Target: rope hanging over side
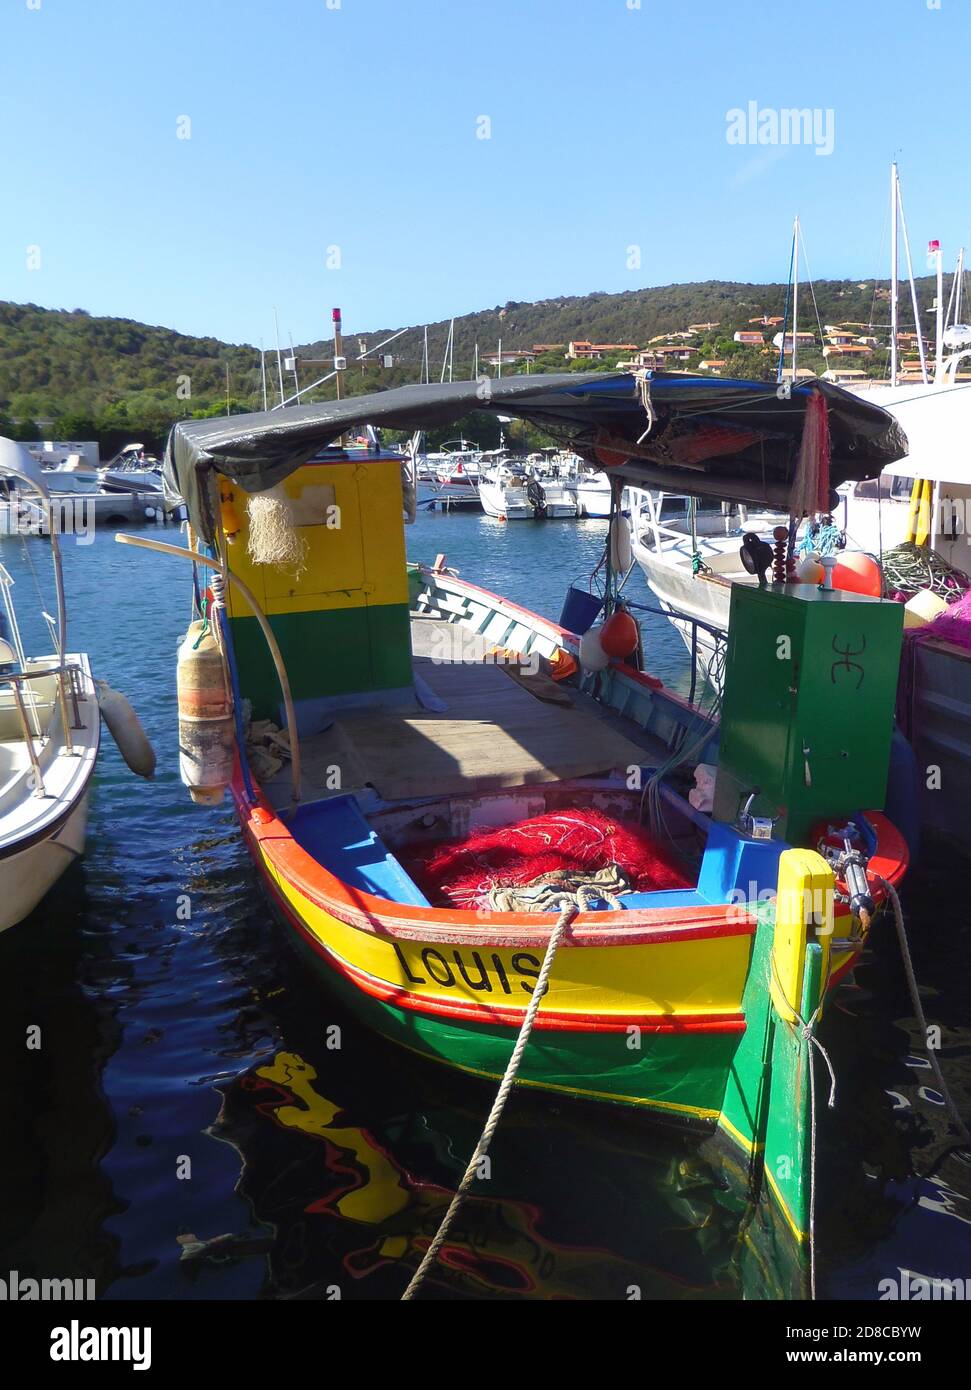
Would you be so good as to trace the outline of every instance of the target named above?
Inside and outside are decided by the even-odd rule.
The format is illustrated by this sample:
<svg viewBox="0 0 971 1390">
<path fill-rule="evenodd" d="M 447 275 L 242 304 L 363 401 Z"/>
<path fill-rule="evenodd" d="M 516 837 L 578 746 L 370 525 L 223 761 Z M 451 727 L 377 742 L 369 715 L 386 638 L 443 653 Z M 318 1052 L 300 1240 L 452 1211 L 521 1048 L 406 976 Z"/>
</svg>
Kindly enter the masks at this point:
<svg viewBox="0 0 971 1390">
<path fill-rule="evenodd" d="M 467 1167 L 436 1234 L 400 1300 L 412 1301 L 435 1262 L 477 1173 L 480 1161 L 487 1154 L 521 1063 L 549 977 L 557 950 L 569 926 L 580 910 L 575 900 L 563 908 L 552 931 L 542 965 L 515 1045 L 485 1126 Z"/>
</svg>

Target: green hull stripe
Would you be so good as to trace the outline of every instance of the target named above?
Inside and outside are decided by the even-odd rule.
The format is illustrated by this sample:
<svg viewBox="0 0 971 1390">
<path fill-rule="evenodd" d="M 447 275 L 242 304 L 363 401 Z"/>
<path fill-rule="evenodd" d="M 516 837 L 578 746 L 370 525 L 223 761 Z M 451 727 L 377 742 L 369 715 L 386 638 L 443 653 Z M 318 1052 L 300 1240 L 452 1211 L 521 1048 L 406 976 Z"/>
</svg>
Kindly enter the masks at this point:
<svg viewBox="0 0 971 1390">
<path fill-rule="evenodd" d="M 269 620 L 280 647 L 295 700 L 405 687 L 412 683 L 409 616 L 407 603 L 271 615 Z M 242 695 L 252 701 L 255 718 L 275 718 L 281 698 L 279 684 L 266 644 L 255 617 L 233 618 L 232 632 Z"/>
<path fill-rule="evenodd" d="M 532 1034 L 519 1072 L 518 1082 L 553 1091 L 653 1109 L 674 1118 L 714 1120 L 719 1112 L 732 1057 L 738 1044 L 738 1034 L 641 1034 L 637 1048 L 626 1033 L 537 1030 Z M 430 1059 L 498 1080 L 507 1066 L 517 1031 L 503 1026 L 458 1021 L 426 1015 L 373 998 L 321 962 L 314 952 L 308 955 L 329 990 L 338 992 L 351 1011 L 363 1022 L 388 1039 Z"/>
</svg>

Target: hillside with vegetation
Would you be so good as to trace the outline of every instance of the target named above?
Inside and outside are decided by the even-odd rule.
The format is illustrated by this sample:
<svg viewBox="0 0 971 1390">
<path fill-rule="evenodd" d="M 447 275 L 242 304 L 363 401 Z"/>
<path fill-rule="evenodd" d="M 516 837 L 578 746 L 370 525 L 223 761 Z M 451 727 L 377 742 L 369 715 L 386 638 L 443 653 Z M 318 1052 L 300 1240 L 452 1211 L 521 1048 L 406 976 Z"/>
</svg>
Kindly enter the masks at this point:
<svg viewBox="0 0 971 1390">
<path fill-rule="evenodd" d="M 174 420 L 186 416 L 219 415 L 262 408 L 260 352 L 252 345 L 234 345 L 123 319 L 92 316 L 80 308 L 70 311 L 0 302 L 0 432 L 21 437 L 96 438 L 109 450 L 134 437 L 158 448 Z M 456 377 L 470 377 L 478 348 L 481 369 L 494 374 L 484 359 L 502 343 L 504 353 L 546 344 L 564 345 L 537 354 L 531 364 L 504 365 L 503 371 L 610 370 L 630 352 L 606 352 L 597 360 L 565 361 L 565 345 L 576 340 L 647 347 L 652 339 L 685 331 L 690 324 L 715 324 L 690 339 L 691 357 L 677 365 L 690 370 L 707 361 L 724 361 L 723 373 L 762 379 L 774 378 L 778 353 L 735 343 L 734 332 L 755 327 L 752 320 L 786 314 L 787 286 L 711 281 L 500 305 L 454 319 L 453 371 Z M 816 334 L 815 348 L 800 349 L 799 365 L 823 373 L 825 366 L 820 325 L 853 323 L 879 341 L 873 356 L 854 364 L 875 377 L 887 373 L 888 282 L 871 281 L 822 281 L 814 285 L 815 303 L 804 285 L 800 298 L 799 328 Z M 345 393 L 359 394 L 419 380 L 423 369 L 425 328 L 411 328 L 386 349 L 394 361 L 382 366 L 380 355 L 355 363 L 362 344 L 370 348 L 398 330 L 390 328 L 361 332 L 345 305 Z M 321 360 L 333 357 L 333 341 L 324 339 L 296 348 L 301 385 L 327 371 Z M 432 381 L 440 377 L 450 323 L 444 321 L 427 325 L 428 371 Z M 926 334 L 932 322 L 933 277 L 917 281 L 918 302 Z M 267 374 L 271 403 L 278 392 L 275 354 L 267 353 Z M 901 327 L 913 329 L 909 295 L 901 286 Z M 316 401 L 334 396 L 332 380 L 303 399 Z M 286 374 L 285 389 L 293 390 L 293 376 Z M 765 328 L 766 349 L 775 329 Z"/>
</svg>

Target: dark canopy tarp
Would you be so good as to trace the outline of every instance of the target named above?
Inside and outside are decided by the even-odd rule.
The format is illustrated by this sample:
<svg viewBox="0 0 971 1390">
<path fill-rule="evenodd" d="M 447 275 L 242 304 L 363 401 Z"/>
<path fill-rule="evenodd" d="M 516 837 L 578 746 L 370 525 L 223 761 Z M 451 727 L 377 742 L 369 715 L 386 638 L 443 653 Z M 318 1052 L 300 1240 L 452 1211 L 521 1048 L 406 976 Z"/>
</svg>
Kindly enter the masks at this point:
<svg viewBox="0 0 971 1390">
<path fill-rule="evenodd" d="M 870 476 L 907 453 L 906 439 L 890 414 L 826 382 L 795 386 L 786 400 L 772 384 L 673 374 L 560 373 L 493 380 L 413 385 L 345 400 L 214 419 L 182 421 L 173 428 L 167 445 L 165 474 L 168 492 L 185 499 L 195 528 L 208 541 L 214 537 L 212 470 L 218 471 L 250 492 L 269 489 L 345 432 L 365 424 L 407 431 L 447 426 L 476 410 L 522 418 L 588 459 L 636 485 L 783 506 L 793 479 L 806 406 L 812 390 L 822 391 L 829 408 L 832 484 Z"/>
</svg>

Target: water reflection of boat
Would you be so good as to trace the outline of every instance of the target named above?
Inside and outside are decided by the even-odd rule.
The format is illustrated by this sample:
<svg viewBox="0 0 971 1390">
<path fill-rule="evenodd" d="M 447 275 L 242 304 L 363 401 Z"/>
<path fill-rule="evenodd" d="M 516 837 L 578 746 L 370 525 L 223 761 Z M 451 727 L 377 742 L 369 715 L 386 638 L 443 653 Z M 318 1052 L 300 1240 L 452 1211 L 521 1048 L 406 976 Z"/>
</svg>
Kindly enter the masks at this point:
<svg viewBox="0 0 971 1390">
<path fill-rule="evenodd" d="M 703 1299 L 778 1295 L 783 1291 L 774 1261 L 737 1248 L 737 1226 L 745 1201 L 744 1185 L 730 1193 L 723 1170 L 680 1140 L 645 1143 L 623 1126 L 591 1127 L 582 1109 L 543 1116 L 544 1147 L 555 1146 L 558 1160 L 544 1177 L 544 1196 L 529 1199 L 530 1150 L 536 1151 L 536 1118 L 528 1113 L 511 1120 L 498 1149 L 494 1181 L 468 1201 L 433 1279 L 436 1296 L 523 1299 Z M 419 1262 L 451 1198 L 458 1172 L 462 1130 L 471 1142 L 480 1116 L 452 1092 L 435 1099 L 399 1094 L 396 1101 L 335 1100 L 313 1065 L 294 1053 L 282 1052 L 223 1087 L 223 1106 L 211 1133 L 238 1148 L 243 1163 L 238 1190 L 250 1203 L 257 1229 L 183 1242 L 182 1261 L 189 1266 L 258 1257 L 268 1259 L 268 1293 L 279 1297 L 326 1296 L 328 1288 L 350 1297 L 349 1280 L 368 1298 L 395 1297 Z M 604 1183 L 594 1210 L 578 1210 L 567 1194 L 571 1173 L 597 1171 Z"/>
</svg>

